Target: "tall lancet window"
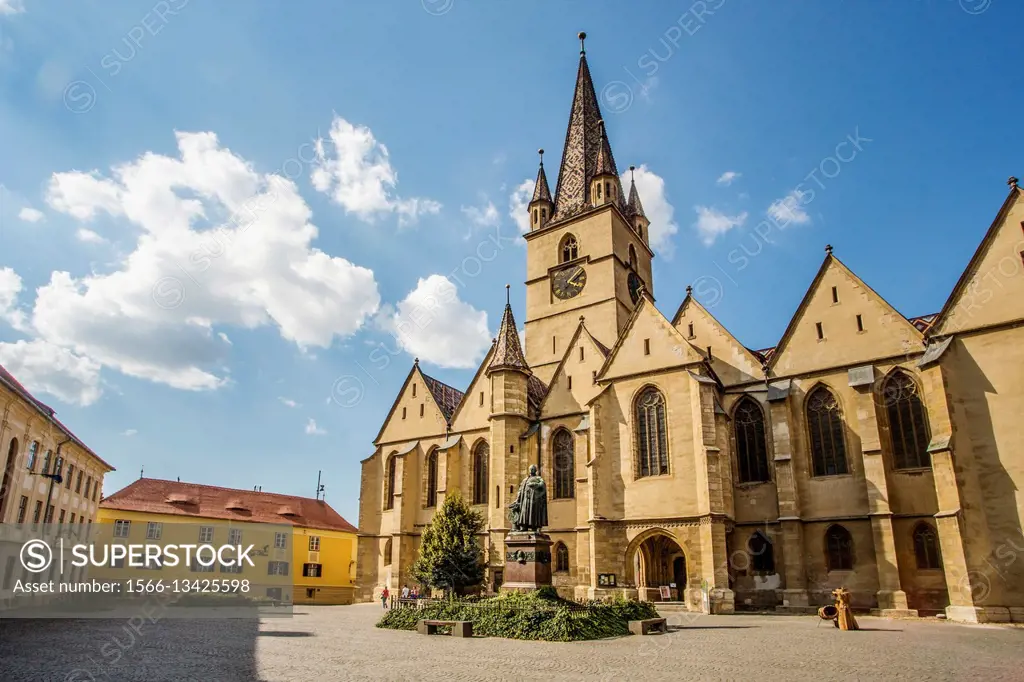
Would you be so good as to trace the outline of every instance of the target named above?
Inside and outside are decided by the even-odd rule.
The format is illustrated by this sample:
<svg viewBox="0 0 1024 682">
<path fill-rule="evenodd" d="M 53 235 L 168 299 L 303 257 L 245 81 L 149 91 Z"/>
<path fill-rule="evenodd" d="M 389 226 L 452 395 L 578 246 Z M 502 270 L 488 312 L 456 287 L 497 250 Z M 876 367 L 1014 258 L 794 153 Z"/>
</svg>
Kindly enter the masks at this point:
<svg viewBox="0 0 1024 682">
<path fill-rule="evenodd" d="M 848 473 L 845 450 L 843 418 L 836 398 L 826 387 L 820 386 L 812 391 L 807 401 L 807 419 L 810 436 L 811 455 L 814 476 L 840 475 Z"/>
<path fill-rule="evenodd" d="M 393 498 L 395 490 L 396 466 L 397 457 L 391 456 L 388 461 L 386 467 L 386 476 L 384 494 L 384 509 L 389 510 L 393 508 Z"/>
<path fill-rule="evenodd" d="M 472 460 L 473 472 L 473 489 L 472 491 L 473 503 L 477 505 L 486 504 L 488 500 L 488 474 L 489 446 L 485 441 L 481 441 L 474 450 Z"/>
<path fill-rule="evenodd" d="M 927 450 L 930 439 L 930 431 L 923 403 L 920 398 L 918 387 L 913 378 L 898 370 L 886 382 L 883 389 L 883 398 L 886 404 L 895 469 L 921 468 L 930 466 L 929 456 Z"/>
<path fill-rule="evenodd" d="M 554 471 L 554 499 L 560 499 L 572 498 L 574 494 L 574 446 L 572 434 L 564 428 L 556 431 L 552 439 L 553 455 L 552 459 Z"/>
<path fill-rule="evenodd" d="M 578 258 L 578 244 L 576 238 L 570 234 L 564 237 L 561 244 L 561 262 L 567 262 Z"/>
<path fill-rule="evenodd" d="M 438 450 L 434 449 L 427 455 L 427 462 L 425 506 L 429 508 L 436 506 L 438 482 Z"/>
<path fill-rule="evenodd" d="M 665 399 L 662 393 L 653 386 L 642 390 L 635 403 L 635 431 L 637 455 L 637 477 L 643 477 L 669 473 Z"/>
<path fill-rule="evenodd" d="M 734 414 L 734 427 L 739 479 L 739 483 L 765 482 L 769 480 L 764 415 L 759 405 L 751 398 L 743 397 Z"/>
</svg>

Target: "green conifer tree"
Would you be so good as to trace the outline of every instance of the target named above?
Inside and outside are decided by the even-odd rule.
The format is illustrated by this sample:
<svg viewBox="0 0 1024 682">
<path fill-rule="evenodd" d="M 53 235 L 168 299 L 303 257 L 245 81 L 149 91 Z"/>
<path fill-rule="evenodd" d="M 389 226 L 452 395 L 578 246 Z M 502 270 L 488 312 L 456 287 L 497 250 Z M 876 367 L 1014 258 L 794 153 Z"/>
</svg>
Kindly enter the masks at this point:
<svg viewBox="0 0 1024 682">
<path fill-rule="evenodd" d="M 484 521 L 456 491 L 447 495 L 441 507 L 435 514 L 430 525 L 423 532 L 418 558 L 412 567 L 412 575 L 421 583 L 444 591 L 448 594 L 462 595 L 466 589 L 480 584 L 484 578 L 483 552 L 476 536 L 483 529 Z"/>
</svg>

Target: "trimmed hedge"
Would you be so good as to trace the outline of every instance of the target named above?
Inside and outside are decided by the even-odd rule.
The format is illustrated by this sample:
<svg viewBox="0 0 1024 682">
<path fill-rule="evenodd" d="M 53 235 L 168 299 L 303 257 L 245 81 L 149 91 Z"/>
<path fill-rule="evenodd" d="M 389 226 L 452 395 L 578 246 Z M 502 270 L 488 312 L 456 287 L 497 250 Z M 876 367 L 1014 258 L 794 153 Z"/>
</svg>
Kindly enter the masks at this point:
<svg viewBox="0 0 1024 682">
<path fill-rule="evenodd" d="M 508 593 L 484 600 L 450 599 L 428 604 L 421 609 L 400 608 L 387 611 L 376 627 L 414 631 L 420 619 L 473 621 L 473 633 L 488 636 L 527 640 L 562 641 L 580 641 L 628 635 L 628 621 L 658 617 L 655 607 L 650 603 L 626 600 L 620 600 L 609 603 L 593 602 L 582 606 L 538 592 L 528 594 Z"/>
</svg>

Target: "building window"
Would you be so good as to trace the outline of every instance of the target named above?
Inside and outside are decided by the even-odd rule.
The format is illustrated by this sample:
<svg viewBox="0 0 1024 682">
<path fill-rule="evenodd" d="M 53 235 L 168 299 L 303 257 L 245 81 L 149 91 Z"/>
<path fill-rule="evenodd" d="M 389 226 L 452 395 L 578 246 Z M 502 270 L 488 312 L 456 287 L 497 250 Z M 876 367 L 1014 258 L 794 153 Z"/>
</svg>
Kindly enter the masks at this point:
<svg viewBox="0 0 1024 682">
<path fill-rule="evenodd" d="M 234 574 L 239 574 L 243 572 L 243 567 L 240 563 L 236 562 L 230 565 L 225 564 L 221 563 L 219 567 L 221 573 Z"/>
<path fill-rule="evenodd" d="M 578 244 L 576 239 L 572 234 L 568 234 L 562 239 L 561 246 L 561 262 L 566 262 L 574 260 L 578 257 Z"/>
<path fill-rule="evenodd" d="M 837 303 L 839 302 L 838 293 L 837 287 L 833 286 L 831 289 L 833 303 Z"/>
<path fill-rule="evenodd" d="M 39 445 L 38 441 L 34 441 L 30 446 L 27 456 L 26 463 L 26 467 L 30 472 L 34 471 L 36 464 Z"/>
<path fill-rule="evenodd" d="M 77 515 L 76 513 L 70 513 L 69 523 L 73 525 L 76 521 Z"/>
<path fill-rule="evenodd" d="M 43 501 L 37 501 L 34 508 L 33 515 L 33 524 L 38 524 L 40 521 L 42 513 Z"/>
<path fill-rule="evenodd" d="M 579 359 L 581 362 L 584 361 L 585 357 L 585 351 L 583 346 L 579 346 Z"/>
<path fill-rule="evenodd" d="M 826 387 L 820 386 L 812 391 L 807 402 L 807 417 L 814 476 L 842 475 L 848 473 L 845 452 L 842 415 L 836 398 Z"/>
<path fill-rule="evenodd" d="M 27 511 L 29 500 L 27 496 L 21 496 L 19 505 L 18 510 L 17 519 L 16 523 L 20 524 L 24 523 L 27 515 Z"/>
<path fill-rule="evenodd" d="M 637 472 L 639 477 L 668 474 L 668 446 L 667 442 L 665 400 L 660 391 L 653 387 L 648 387 L 641 392 L 637 399 L 635 409 L 635 433 L 637 445 Z"/>
<path fill-rule="evenodd" d="M 417 387 L 415 383 L 413 383 L 412 386 L 412 397 L 414 398 L 416 397 Z"/>
<path fill-rule="evenodd" d="M 84 495 L 85 498 L 89 498 L 92 485 L 92 479 L 89 475 L 86 480 L 85 490 Z"/>
<path fill-rule="evenodd" d="M 389 510 L 393 509 L 393 499 L 395 488 L 396 466 L 396 455 L 389 458 L 386 469 L 386 476 L 384 492 L 384 509 Z"/>
<path fill-rule="evenodd" d="M 923 522 L 917 525 L 913 533 L 913 542 L 917 565 L 917 569 L 942 569 L 942 564 L 938 540 L 935 529 L 930 525 Z"/>
<path fill-rule="evenodd" d="M 240 545 L 242 540 L 242 529 L 233 528 L 229 530 L 229 534 L 228 545 Z"/>
<path fill-rule="evenodd" d="M 817 322 L 815 323 L 817 338 L 819 340 L 824 340 L 823 331 L 823 327 L 821 322 Z"/>
<path fill-rule="evenodd" d="M 54 505 L 51 504 L 47 506 L 44 519 L 44 523 L 49 524 L 53 522 L 54 510 Z"/>
<path fill-rule="evenodd" d="M 489 446 L 485 441 L 481 441 L 475 448 L 472 460 L 473 476 L 473 504 L 486 504 L 488 491 L 488 472 Z"/>
<path fill-rule="evenodd" d="M 147 522 L 147 531 L 146 538 L 152 540 L 157 540 L 161 538 L 162 532 L 162 523 L 154 522 Z"/>
<path fill-rule="evenodd" d="M 114 523 L 114 527 L 113 536 L 116 537 L 125 538 L 129 537 L 130 531 L 130 527 L 131 521 L 118 519 Z"/>
<path fill-rule="evenodd" d="M 643 343 L 644 349 L 644 355 L 650 355 L 650 339 L 644 339 Z"/>
<path fill-rule="evenodd" d="M 316 552 L 320 551 L 320 542 L 321 540 L 320 536 L 309 536 L 308 547 L 308 551 L 312 552 Z"/>
<path fill-rule="evenodd" d="M 633 245 L 629 245 L 628 250 L 628 264 L 631 269 L 635 269 L 637 262 L 637 256 L 636 251 Z"/>
<path fill-rule="evenodd" d="M 81 493 L 83 478 L 83 471 L 79 470 L 76 481 L 75 488 L 75 493 L 79 494 Z"/>
<path fill-rule="evenodd" d="M 856 317 L 857 331 L 862 333 L 864 330 L 862 315 L 857 313 Z"/>
<path fill-rule="evenodd" d="M 43 466 L 41 473 L 46 474 L 50 473 L 50 469 L 52 458 L 52 451 L 47 450 L 44 456 Z"/>
<path fill-rule="evenodd" d="M 287 544 L 288 534 L 283 532 L 276 532 L 275 535 L 275 541 L 274 545 L 275 549 L 287 549 Z"/>
<path fill-rule="evenodd" d="M 65 485 L 66 489 L 71 490 L 73 476 L 75 469 L 74 465 L 68 464 L 67 474 L 65 480 Z"/>
<path fill-rule="evenodd" d="M 288 563 L 281 561 L 270 561 L 268 564 L 268 575 L 288 576 Z"/>
<path fill-rule="evenodd" d="M 99 493 L 100 489 L 101 481 L 96 479 L 93 489 L 92 499 L 94 502 L 97 501 L 97 497 Z"/>
<path fill-rule="evenodd" d="M 755 531 L 750 538 L 748 542 L 747 548 L 750 555 L 750 565 L 753 571 L 759 573 L 775 573 L 775 567 L 773 546 L 766 536 L 759 531 Z"/>
<path fill-rule="evenodd" d="M 387 565 L 391 565 L 392 561 L 392 540 L 389 538 L 385 543 L 383 552 L 384 564 Z"/>
<path fill-rule="evenodd" d="M 199 530 L 199 543 L 209 543 L 213 541 L 214 533 L 214 528 L 209 526 L 201 526 Z"/>
<path fill-rule="evenodd" d="M 930 440 L 930 430 L 925 411 L 916 382 L 904 372 L 896 371 L 883 385 L 883 395 L 886 404 L 895 469 L 923 468 L 929 466 L 929 456 L 927 450 Z"/>
<path fill-rule="evenodd" d="M 574 457 L 574 445 L 572 433 L 563 428 L 555 432 L 552 439 L 554 475 L 554 499 L 561 499 L 572 498 L 574 494 L 574 474 L 575 470 Z"/>
<path fill-rule="evenodd" d="M 734 414 L 734 427 L 739 479 L 739 483 L 763 482 L 769 480 L 764 416 L 761 407 L 751 398 L 743 396 Z"/>
<path fill-rule="evenodd" d="M 404 407 L 402 409 L 402 418 L 403 420 L 406 419 L 407 415 L 407 409 L 408 408 Z"/>
<path fill-rule="evenodd" d="M 214 562 L 209 564 L 210 565 L 205 565 L 199 562 L 197 558 L 194 558 L 191 564 L 190 568 L 192 572 L 200 573 L 209 572 L 214 572 L 216 567 Z"/>
<path fill-rule="evenodd" d="M 571 376 L 567 376 L 567 389 L 570 390 L 572 389 L 572 378 Z"/>
<path fill-rule="evenodd" d="M 851 535 L 843 526 L 834 525 L 829 527 L 826 533 L 826 558 L 828 571 L 853 570 L 853 544 Z"/>
<path fill-rule="evenodd" d="M 59 513 L 58 522 L 59 525 L 63 525 L 65 521 L 66 510 L 62 509 Z"/>
<path fill-rule="evenodd" d="M 419 407 L 419 414 L 420 418 L 424 417 L 425 405 L 424 403 L 421 403 Z"/>
<path fill-rule="evenodd" d="M 555 572 L 569 572 L 569 553 L 565 544 L 560 542 L 556 544 L 555 555 Z"/>
<path fill-rule="evenodd" d="M 689 323 L 688 324 L 688 338 L 692 339 L 695 338 L 694 328 L 694 324 L 691 322 Z"/>
<path fill-rule="evenodd" d="M 314 578 L 318 578 L 322 576 L 322 565 L 318 563 L 305 563 L 303 566 L 303 577 Z"/>
<path fill-rule="evenodd" d="M 427 508 L 436 506 L 438 480 L 438 449 L 433 449 L 427 456 L 426 486 L 425 505 Z"/>
<path fill-rule="evenodd" d="M 479 405 L 482 406 L 484 405 L 484 393 L 482 390 L 479 394 Z"/>
</svg>

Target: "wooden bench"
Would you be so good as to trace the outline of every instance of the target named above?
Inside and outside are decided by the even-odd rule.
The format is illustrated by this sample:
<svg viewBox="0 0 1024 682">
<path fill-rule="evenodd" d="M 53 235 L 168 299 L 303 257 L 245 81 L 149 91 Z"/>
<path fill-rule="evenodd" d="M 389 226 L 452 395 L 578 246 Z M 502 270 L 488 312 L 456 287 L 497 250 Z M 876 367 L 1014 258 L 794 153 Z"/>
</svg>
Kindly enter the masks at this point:
<svg viewBox="0 0 1024 682">
<path fill-rule="evenodd" d="M 417 630 L 420 634 L 431 635 L 438 634 L 438 627 L 451 627 L 451 636 L 458 637 L 473 637 L 472 621 L 454 621 L 432 620 L 419 620 L 417 626 Z"/>
<path fill-rule="evenodd" d="M 665 618 L 652 618 L 649 619 L 629 621 L 628 627 L 631 634 L 638 635 L 648 635 L 653 633 L 660 634 L 667 633 L 667 622 Z"/>
</svg>

